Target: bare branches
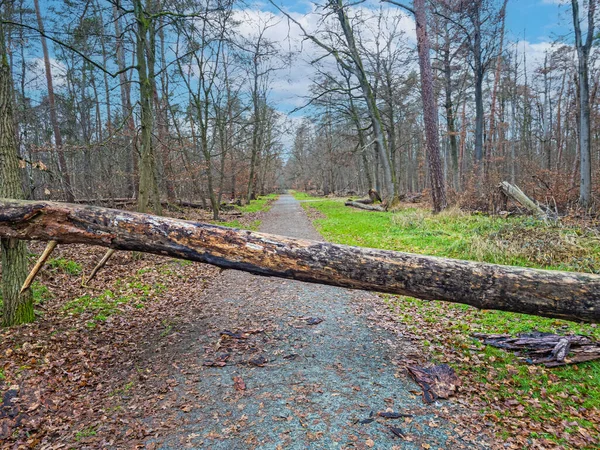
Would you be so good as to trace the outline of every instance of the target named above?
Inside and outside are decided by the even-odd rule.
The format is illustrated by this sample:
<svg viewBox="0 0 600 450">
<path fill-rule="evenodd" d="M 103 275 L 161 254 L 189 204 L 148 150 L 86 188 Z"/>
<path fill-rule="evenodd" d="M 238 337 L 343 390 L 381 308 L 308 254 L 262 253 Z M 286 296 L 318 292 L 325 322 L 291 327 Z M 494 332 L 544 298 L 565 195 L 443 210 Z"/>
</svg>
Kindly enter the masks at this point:
<svg viewBox="0 0 600 450">
<path fill-rule="evenodd" d="M 99 70 L 114 78 L 118 77 L 120 74 L 137 68 L 137 66 L 130 66 L 115 72 L 111 72 L 103 66 L 72 46 L 63 41 L 52 36 L 36 27 L 24 23 L 20 23 L 9 20 L 3 19 L 2 18 L 1 23 L 8 25 L 25 28 L 35 32 L 57 44 L 71 51 L 79 56 Z"/>
<path fill-rule="evenodd" d="M 414 15 L 415 14 L 415 10 L 412 8 L 403 3 L 398 2 L 394 0 L 381 0 L 382 2 L 389 3 L 402 8 Z"/>
</svg>

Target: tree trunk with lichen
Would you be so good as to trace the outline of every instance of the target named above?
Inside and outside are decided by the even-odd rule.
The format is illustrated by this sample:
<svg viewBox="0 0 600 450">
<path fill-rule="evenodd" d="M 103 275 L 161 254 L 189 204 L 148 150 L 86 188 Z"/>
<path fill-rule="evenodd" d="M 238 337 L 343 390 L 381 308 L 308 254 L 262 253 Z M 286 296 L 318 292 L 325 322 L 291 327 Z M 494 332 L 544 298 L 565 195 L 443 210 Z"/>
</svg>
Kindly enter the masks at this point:
<svg viewBox="0 0 600 450">
<path fill-rule="evenodd" d="M 22 188 L 14 126 L 14 119 L 12 105 L 12 91 L 11 72 L 6 53 L 4 42 L 4 31 L 0 25 L 0 169 L 0 197 L 24 198 Z M 27 276 L 27 247 L 26 242 L 12 238 L 0 238 L 2 258 L 2 325 L 7 326 L 31 322 L 34 318 L 32 295 L 29 289 L 20 294 L 20 289 Z"/>
<path fill-rule="evenodd" d="M 471 305 L 483 309 L 494 309 L 581 321 L 600 322 L 600 275 L 540 270 L 442 258 L 289 238 L 145 214 L 88 206 L 38 201 L 0 200 L 0 236 L 21 239 L 56 240 L 60 243 L 80 243 L 108 247 L 121 250 L 140 251 L 206 263 L 229 269 L 237 269 L 265 276 L 272 276 L 343 287 L 399 294 L 430 300 L 443 300 Z"/>
</svg>

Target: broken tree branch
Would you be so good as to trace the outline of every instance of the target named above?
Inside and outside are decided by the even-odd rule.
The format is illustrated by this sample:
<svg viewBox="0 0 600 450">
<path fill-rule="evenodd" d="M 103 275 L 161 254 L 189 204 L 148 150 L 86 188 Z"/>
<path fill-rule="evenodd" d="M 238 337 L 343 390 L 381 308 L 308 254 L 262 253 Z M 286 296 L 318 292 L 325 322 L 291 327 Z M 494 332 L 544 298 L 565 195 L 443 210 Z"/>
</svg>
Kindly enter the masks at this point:
<svg viewBox="0 0 600 450">
<path fill-rule="evenodd" d="M 47 260 L 57 245 L 57 241 L 53 240 L 48 242 L 46 247 L 36 263 L 29 274 L 21 288 L 20 293 L 22 293 L 29 288 L 40 270 Z"/>
<path fill-rule="evenodd" d="M 109 248 L 102 258 L 94 268 L 87 279 L 84 279 L 84 282 L 82 282 L 83 287 L 84 286 L 90 283 L 94 278 L 100 269 L 102 269 L 110 258 L 116 251 L 115 249 Z"/>
<path fill-rule="evenodd" d="M 524 207 L 537 217 L 541 219 L 547 219 L 548 217 L 547 213 L 535 202 L 528 197 L 518 186 L 510 184 L 506 181 L 502 181 L 498 186 L 504 194 L 523 206 Z"/>
<path fill-rule="evenodd" d="M 120 250 L 141 251 L 211 264 L 224 268 L 241 270 L 265 276 L 273 276 L 329 285 L 406 295 L 429 300 L 443 300 L 471 305 L 483 309 L 494 309 L 589 322 L 600 322 L 600 276 L 592 274 L 541 270 L 458 260 L 289 238 L 139 213 L 89 206 L 39 201 L 0 200 L 0 236 L 31 240 L 55 240 L 60 243 L 78 243 L 102 246 Z"/>
<path fill-rule="evenodd" d="M 373 211 L 383 212 L 387 211 L 381 206 L 377 205 L 366 204 L 362 202 L 358 201 L 353 201 L 349 200 L 345 202 L 345 206 L 348 206 L 366 210 Z"/>
</svg>

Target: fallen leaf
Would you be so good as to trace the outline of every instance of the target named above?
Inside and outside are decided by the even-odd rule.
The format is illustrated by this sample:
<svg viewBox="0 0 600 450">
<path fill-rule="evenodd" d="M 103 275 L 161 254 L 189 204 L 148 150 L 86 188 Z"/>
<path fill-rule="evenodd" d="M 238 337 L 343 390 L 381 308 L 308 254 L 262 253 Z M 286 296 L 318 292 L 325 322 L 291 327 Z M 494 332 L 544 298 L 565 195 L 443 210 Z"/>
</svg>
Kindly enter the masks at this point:
<svg viewBox="0 0 600 450">
<path fill-rule="evenodd" d="M 238 376 L 234 376 L 233 379 L 234 383 L 234 387 L 236 390 L 243 391 L 247 388 L 246 387 L 245 383 L 242 378 Z"/>
</svg>

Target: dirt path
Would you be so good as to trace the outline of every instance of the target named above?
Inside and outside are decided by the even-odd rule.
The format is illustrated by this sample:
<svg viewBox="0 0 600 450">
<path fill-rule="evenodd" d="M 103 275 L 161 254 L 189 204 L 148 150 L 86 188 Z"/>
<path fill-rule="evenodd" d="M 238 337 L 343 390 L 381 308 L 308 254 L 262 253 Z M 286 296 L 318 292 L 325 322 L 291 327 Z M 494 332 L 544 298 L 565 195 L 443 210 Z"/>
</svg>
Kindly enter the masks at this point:
<svg viewBox="0 0 600 450">
<path fill-rule="evenodd" d="M 157 357 L 169 359 L 170 371 L 163 401 L 164 416 L 148 418 L 147 423 L 159 434 L 145 443 L 150 448 L 254 449 L 413 448 L 488 448 L 480 442 L 459 441 L 459 435 L 469 435 L 450 419 L 458 420 L 463 411 L 450 400 L 424 406 L 417 385 L 406 376 L 401 367 L 418 351 L 389 322 L 382 311 L 380 298 L 364 292 L 256 276 L 229 269 L 203 293 L 205 308 L 195 312 L 195 324 L 176 345 Z M 264 220 L 261 231 L 303 238 L 320 239 L 301 206 L 292 196 L 284 195 L 274 205 Z M 386 420 L 376 417 L 376 413 L 387 408 L 414 416 L 406 419 Z M 388 426 L 400 428 L 407 438 L 402 439 L 393 435 Z"/>
</svg>

